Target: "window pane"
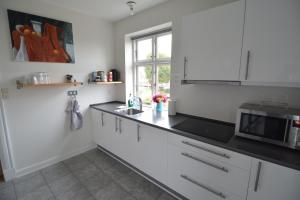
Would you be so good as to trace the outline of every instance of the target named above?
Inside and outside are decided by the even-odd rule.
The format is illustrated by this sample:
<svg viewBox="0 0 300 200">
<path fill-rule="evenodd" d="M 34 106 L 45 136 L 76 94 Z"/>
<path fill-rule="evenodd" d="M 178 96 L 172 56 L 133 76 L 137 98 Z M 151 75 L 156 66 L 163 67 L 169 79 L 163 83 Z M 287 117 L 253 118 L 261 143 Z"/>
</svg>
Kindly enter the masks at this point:
<svg viewBox="0 0 300 200">
<path fill-rule="evenodd" d="M 143 104 L 150 105 L 151 105 L 152 95 L 152 65 L 148 65 L 144 66 L 138 66 L 137 69 L 137 96 L 138 96 L 142 99 L 143 103 Z"/>
<path fill-rule="evenodd" d="M 160 64 L 162 65 L 158 65 L 157 69 L 158 73 L 157 79 L 158 89 L 158 93 L 165 95 L 168 97 L 170 97 L 170 64 Z"/>
<path fill-rule="evenodd" d="M 157 38 L 157 57 L 158 59 L 167 58 L 171 58 L 172 42 L 172 34 L 167 34 L 169 35 L 165 35 L 158 37 Z"/>
<path fill-rule="evenodd" d="M 152 58 L 152 38 L 144 40 L 142 40 L 137 42 L 137 60 L 141 61 L 142 60 L 151 60 Z"/>
</svg>

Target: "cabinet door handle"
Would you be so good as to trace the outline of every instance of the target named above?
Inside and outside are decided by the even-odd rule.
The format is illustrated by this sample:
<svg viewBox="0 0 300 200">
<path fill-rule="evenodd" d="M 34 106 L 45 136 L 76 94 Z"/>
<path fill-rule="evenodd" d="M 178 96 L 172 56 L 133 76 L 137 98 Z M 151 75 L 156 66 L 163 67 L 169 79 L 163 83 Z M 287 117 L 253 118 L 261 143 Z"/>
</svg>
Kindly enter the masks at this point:
<svg viewBox="0 0 300 200">
<path fill-rule="evenodd" d="M 187 67 L 188 59 L 186 55 L 184 58 L 184 80 L 188 79 L 187 78 Z"/>
<path fill-rule="evenodd" d="M 140 135 L 140 125 L 138 123 L 137 128 L 137 142 L 140 142 L 140 138 L 141 140 Z"/>
<path fill-rule="evenodd" d="M 120 117 L 119 120 L 119 132 L 121 135 L 122 131 L 122 125 L 121 122 L 122 124 L 122 119 Z"/>
<path fill-rule="evenodd" d="M 103 120 L 104 116 L 104 113 L 102 111 L 101 116 L 101 120 L 102 128 L 104 125 L 104 118 Z"/>
<path fill-rule="evenodd" d="M 205 148 L 195 144 L 191 143 L 187 141 L 182 141 L 182 143 L 198 149 L 214 154 L 220 156 L 224 158 L 230 159 L 230 156 L 224 153 L 217 152 L 210 149 Z"/>
<path fill-rule="evenodd" d="M 249 51 L 247 51 L 247 56 L 246 67 L 245 80 L 249 79 L 248 78 L 249 72 L 249 66 L 250 62 L 251 52 Z"/>
<path fill-rule="evenodd" d="M 258 162 L 258 166 L 257 171 L 255 182 L 254 189 L 255 192 L 257 192 L 259 183 L 260 175 L 262 166 L 262 162 Z"/>
<path fill-rule="evenodd" d="M 186 175 L 181 175 L 182 178 L 202 188 L 216 195 L 221 198 L 226 199 L 226 197 L 223 193 L 211 188 L 211 187 L 205 185 L 191 178 Z"/>
<path fill-rule="evenodd" d="M 209 166 L 222 171 L 227 173 L 230 171 L 224 167 L 216 165 L 216 164 L 208 162 L 204 160 L 198 158 L 187 153 L 181 153 L 182 155 L 186 157 L 202 163 Z"/>
<path fill-rule="evenodd" d="M 115 117 L 115 132 L 118 132 L 118 117 Z"/>
</svg>

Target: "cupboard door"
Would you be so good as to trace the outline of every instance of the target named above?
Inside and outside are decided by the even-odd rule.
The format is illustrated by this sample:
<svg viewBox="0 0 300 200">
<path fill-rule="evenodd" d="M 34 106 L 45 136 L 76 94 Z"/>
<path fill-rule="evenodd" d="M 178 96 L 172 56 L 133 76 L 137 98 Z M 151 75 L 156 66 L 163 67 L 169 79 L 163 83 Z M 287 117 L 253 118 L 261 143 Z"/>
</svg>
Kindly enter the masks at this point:
<svg viewBox="0 0 300 200">
<path fill-rule="evenodd" d="M 190 80 L 224 80 L 235 81 L 239 80 L 240 61 L 241 55 L 242 41 L 244 10 L 244 1 L 236 1 L 238 2 L 231 3 L 184 17 L 182 26 L 183 28 L 183 37 L 182 42 L 183 50 L 182 63 L 184 63 L 185 73 L 185 79 Z M 186 56 L 186 61 L 184 61 Z"/>
<path fill-rule="evenodd" d="M 246 0 L 245 28 L 244 35 L 244 41 L 242 57 L 242 64 L 241 79 L 250 82 L 283 83 L 300 82 L 300 42 L 299 38 L 300 32 L 300 25 L 299 21 L 300 17 L 300 0 Z"/>
<path fill-rule="evenodd" d="M 292 200 L 299 200 L 300 196 L 300 192 L 299 188 L 300 182 L 300 171 L 293 170 L 282 166 L 267 162 L 255 159 L 253 159 L 252 163 L 252 167 L 247 200 L 281 200 L 285 199 Z"/>
<path fill-rule="evenodd" d="M 138 160 L 137 153 L 138 155 L 137 146 L 137 141 L 136 137 L 137 133 L 137 123 L 131 120 L 126 119 L 124 118 L 118 117 L 118 130 L 116 135 L 115 133 L 115 138 L 114 145 L 117 150 L 115 154 L 127 162 L 136 167 L 138 167 L 137 162 L 138 164 Z"/>
<path fill-rule="evenodd" d="M 114 116 L 110 114 L 103 112 L 98 111 L 99 113 L 100 118 L 99 119 L 99 127 L 100 125 L 99 133 L 98 137 L 99 145 L 110 151 L 112 151 L 114 147 L 113 147 L 112 143 L 113 139 L 112 135 L 114 132 L 115 127 L 114 120 Z"/>
<path fill-rule="evenodd" d="M 138 147 L 137 151 L 139 159 L 139 168 L 147 174 L 161 182 L 165 184 L 167 179 L 167 135 L 168 133 L 159 129 L 144 125 L 139 125 L 138 129 L 137 138 Z"/>
</svg>

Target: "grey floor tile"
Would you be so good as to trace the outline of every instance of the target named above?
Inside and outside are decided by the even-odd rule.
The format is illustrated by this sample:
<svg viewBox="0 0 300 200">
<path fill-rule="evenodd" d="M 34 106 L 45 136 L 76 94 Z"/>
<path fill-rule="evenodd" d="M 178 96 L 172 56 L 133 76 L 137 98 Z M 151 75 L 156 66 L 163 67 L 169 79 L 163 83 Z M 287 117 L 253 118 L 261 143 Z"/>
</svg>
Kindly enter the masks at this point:
<svg viewBox="0 0 300 200">
<path fill-rule="evenodd" d="M 37 175 L 40 175 L 40 171 L 37 171 L 23 176 L 21 177 L 16 178 L 12 181 L 15 183 L 18 183 L 26 181 L 32 178 Z"/>
<path fill-rule="evenodd" d="M 42 174 L 45 178 L 46 180 L 49 184 L 59 179 L 64 176 L 71 174 L 70 170 L 61 162 L 60 163 L 50 166 L 42 170 L 41 169 Z"/>
<path fill-rule="evenodd" d="M 12 182 L 5 182 L 7 183 L 2 183 L 0 186 L 0 199 L 3 200 L 16 200 L 16 196 L 13 184 Z"/>
<path fill-rule="evenodd" d="M 84 167 L 78 170 L 75 170 L 73 173 L 75 176 L 81 180 L 83 180 L 94 176 L 98 174 L 101 170 L 98 168 L 93 164 L 89 164 Z"/>
<path fill-rule="evenodd" d="M 112 183 L 107 186 L 99 190 L 98 191 L 95 195 L 96 199 L 99 200 L 127 200 L 134 199 L 133 197 L 122 188 L 116 184 L 114 183 Z"/>
<path fill-rule="evenodd" d="M 114 165 L 119 164 L 117 163 L 119 162 L 114 159 L 108 156 L 100 158 L 96 160 L 95 160 L 94 164 L 98 167 L 105 171 L 106 170 L 112 168 Z"/>
<path fill-rule="evenodd" d="M 92 177 L 82 180 L 81 182 L 92 194 L 96 194 L 99 190 L 111 184 L 113 181 L 110 177 L 101 171 L 97 174 L 99 175 L 93 176 Z"/>
<path fill-rule="evenodd" d="M 68 191 L 74 189 L 72 188 L 77 188 L 82 186 L 78 180 L 72 175 L 71 174 L 66 176 L 65 176 L 49 184 L 50 187 L 55 196 L 61 195 L 62 194 Z"/>
<path fill-rule="evenodd" d="M 81 155 L 76 156 L 68 159 L 64 161 L 63 162 L 73 171 L 81 169 L 90 164 L 91 164 L 91 160 L 90 162 L 85 156 L 81 154 Z"/>
<path fill-rule="evenodd" d="M 82 154 L 83 155 L 90 161 L 93 162 L 97 161 L 99 159 L 103 159 L 103 158 L 108 156 L 103 152 L 98 149 L 95 149 L 91 150 Z"/>
<path fill-rule="evenodd" d="M 137 187 L 132 190 L 131 193 L 134 197 L 138 199 L 151 200 L 157 199 L 163 192 L 164 191 L 157 186 L 145 179 L 143 179 L 137 186 Z"/>
<path fill-rule="evenodd" d="M 50 190 L 47 186 L 43 186 L 37 189 L 32 192 L 25 194 L 24 196 L 18 197 L 18 200 L 48 200 L 52 198 L 54 198 Z"/>
<path fill-rule="evenodd" d="M 15 190 L 18 198 L 22 197 L 29 193 L 34 192 L 40 188 L 41 187 L 46 185 L 46 183 L 43 177 L 40 173 L 35 173 L 32 175 L 28 175 L 15 181 L 14 180 Z"/>
<path fill-rule="evenodd" d="M 132 170 L 121 163 L 118 163 L 116 164 L 110 168 L 105 169 L 104 172 L 106 173 L 115 180 L 118 180 L 124 177 L 129 174 Z"/>
<path fill-rule="evenodd" d="M 156 200 L 176 200 L 178 199 L 165 192 Z"/>
<path fill-rule="evenodd" d="M 117 181 L 125 190 L 129 192 L 133 192 L 138 186 L 139 188 L 140 183 L 142 182 L 144 178 L 139 175 L 138 174 L 134 172 L 130 172 L 129 174 L 125 176 L 118 180 Z"/>
<path fill-rule="evenodd" d="M 78 185 L 74 186 L 68 190 L 56 196 L 56 199 L 59 200 L 80 200 L 93 199 L 93 197 L 85 188 L 80 185 L 76 184 Z"/>
</svg>

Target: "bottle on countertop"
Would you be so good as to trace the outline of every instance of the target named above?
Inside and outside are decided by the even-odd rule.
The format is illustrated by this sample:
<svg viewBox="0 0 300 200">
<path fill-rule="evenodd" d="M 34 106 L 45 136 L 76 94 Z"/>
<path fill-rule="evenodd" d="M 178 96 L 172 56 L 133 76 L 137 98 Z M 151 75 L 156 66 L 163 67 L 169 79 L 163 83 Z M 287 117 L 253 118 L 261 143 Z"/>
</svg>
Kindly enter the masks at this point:
<svg viewBox="0 0 300 200">
<path fill-rule="evenodd" d="M 133 101 L 132 94 L 129 94 L 128 103 L 128 108 L 132 108 L 133 106 Z"/>
</svg>

